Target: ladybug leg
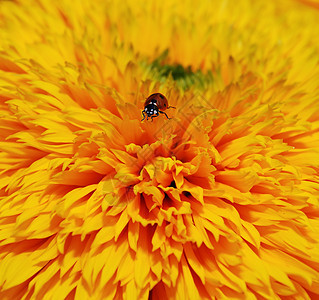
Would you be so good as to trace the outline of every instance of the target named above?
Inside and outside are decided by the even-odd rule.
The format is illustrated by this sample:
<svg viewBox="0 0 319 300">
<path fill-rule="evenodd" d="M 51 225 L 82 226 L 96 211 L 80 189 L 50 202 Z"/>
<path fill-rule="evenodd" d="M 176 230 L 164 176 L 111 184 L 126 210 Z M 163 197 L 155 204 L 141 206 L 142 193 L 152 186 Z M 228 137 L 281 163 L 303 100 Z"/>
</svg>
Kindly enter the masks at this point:
<svg viewBox="0 0 319 300">
<path fill-rule="evenodd" d="M 140 121 L 143 121 L 144 120 L 146 116 L 145 115 L 145 111 L 143 109 L 142 113 L 143 119 Z"/>
<path fill-rule="evenodd" d="M 151 119 L 153 123 L 153 118 L 156 117 L 160 116 L 159 115 L 158 112 L 156 115 L 152 115 L 151 118 Z"/>
<path fill-rule="evenodd" d="M 170 106 L 168 106 L 167 109 L 172 108 L 176 109 L 176 107 Z"/>
<path fill-rule="evenodd" d="M 170 118 L 169 118 L 165 112 L 161 111 L 159 111 L 159 113 L 164 114 L 167 118 L 168 119 L 172 119 Z"/>
</svg>

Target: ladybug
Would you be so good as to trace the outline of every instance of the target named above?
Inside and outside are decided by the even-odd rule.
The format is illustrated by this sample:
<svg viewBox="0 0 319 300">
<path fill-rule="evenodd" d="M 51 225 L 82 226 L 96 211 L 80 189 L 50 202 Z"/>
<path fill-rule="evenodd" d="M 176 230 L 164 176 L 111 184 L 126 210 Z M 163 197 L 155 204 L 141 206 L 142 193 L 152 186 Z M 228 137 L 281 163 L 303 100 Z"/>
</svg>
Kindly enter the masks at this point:
<svg viewBox="0 0 319 300">
<path fill-rule="evenodd" d="M 172 106 L 168 106 L 168 101 L 166 97 L 163 94 L 159 93 L 154 93 L 149 96 L 146 100 L 144 104 L 144 109 L 142 112 L 143 117 L 142 122 L 146 116 L 148 121 L 149 116 L 153 122 L 153 117 L 158 117 L 159 113 L 163 114 L 168 118 L 166 119 L 170 119 L 164 111 L 165 110 L 171 108 L 176 108 Z"/>
</svg>

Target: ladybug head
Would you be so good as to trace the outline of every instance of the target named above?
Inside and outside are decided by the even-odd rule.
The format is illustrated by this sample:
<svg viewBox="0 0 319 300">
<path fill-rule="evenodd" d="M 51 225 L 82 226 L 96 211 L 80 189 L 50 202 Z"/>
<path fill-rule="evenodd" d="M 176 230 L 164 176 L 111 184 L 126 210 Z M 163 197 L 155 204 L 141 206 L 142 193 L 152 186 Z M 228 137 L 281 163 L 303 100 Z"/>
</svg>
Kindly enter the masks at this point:
<svg viewBox="0 0 319 300">
<path fill-rule="evenodd" d="M 151 102 L 152 103 L 150 103 L 146 106 L 145 106 L 144 110 L 147 115 L 147 117 L 151 117 L 152 116 L 157 115 L 159 114 L 159 110 L 157 106 L 158 105 L 156 105 Z"/>
</svg>

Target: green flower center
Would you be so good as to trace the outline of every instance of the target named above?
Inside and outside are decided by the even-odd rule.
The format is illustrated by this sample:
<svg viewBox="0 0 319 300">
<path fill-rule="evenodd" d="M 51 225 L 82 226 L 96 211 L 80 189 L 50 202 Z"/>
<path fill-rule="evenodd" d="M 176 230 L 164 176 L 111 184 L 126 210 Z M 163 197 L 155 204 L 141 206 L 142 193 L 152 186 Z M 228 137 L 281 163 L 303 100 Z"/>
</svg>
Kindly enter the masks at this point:
<svg viewBox="0 0 319 300">
<path fill-rule="evenodd" d="M 160 82 L 164 82 L 169 79 L 174 80 L 180 88 L 186 90 L 192 87 L 203 89 L 208 84 L 212 82 L 213 78 L 211 71 L 205 74 L 200 70 L 193 71 L 191 66 L 186 67 L 178 63 L 174 64 L 166 63 L 169 53 L 166 49 L 160 56 L 151 62 L 148 66 L 155 79 Z"/>
</svg>

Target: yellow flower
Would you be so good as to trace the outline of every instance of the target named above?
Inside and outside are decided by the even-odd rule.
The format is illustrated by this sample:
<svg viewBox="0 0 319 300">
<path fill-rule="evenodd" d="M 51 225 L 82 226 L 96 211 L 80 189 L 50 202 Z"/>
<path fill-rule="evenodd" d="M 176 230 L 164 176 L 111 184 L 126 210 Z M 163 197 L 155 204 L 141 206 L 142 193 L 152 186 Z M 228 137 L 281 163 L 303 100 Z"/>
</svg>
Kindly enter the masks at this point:
<svg viewBox="0 0 319 300">
<path fill-rule="evenodd" d="M 170 1 L 81 1 L 0 1 L 0 299 L 313 299 L 319 297 L 319 52 L 318 3 L 310 0 L 254 1 Z M 140 121 L 145 97 L 155 92 L 162 92 L 176 109 L 166 110 L 171 120 L 162 115 L 152 121 Z"/>
</svg>

